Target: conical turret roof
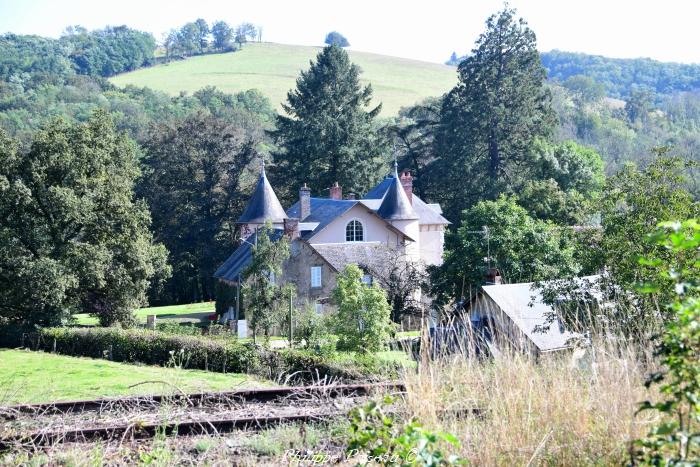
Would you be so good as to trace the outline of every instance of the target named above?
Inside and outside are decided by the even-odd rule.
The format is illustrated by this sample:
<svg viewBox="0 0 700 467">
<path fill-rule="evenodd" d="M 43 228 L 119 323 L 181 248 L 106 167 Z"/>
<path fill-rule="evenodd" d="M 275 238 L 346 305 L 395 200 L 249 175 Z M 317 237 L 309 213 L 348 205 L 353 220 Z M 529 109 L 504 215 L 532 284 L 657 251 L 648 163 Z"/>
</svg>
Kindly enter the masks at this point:
<svg viewBox="0 0 700 467">
<path fill-rule="evenodd" d="M 419 218 L 412 206 L 401 184 L 398 174 L 396 161 L 394 164 L 394 174 L 386 193 L 378 210 L 377 214 L 386 220 L 414 220 Z"/>
<path fill-rule="evenodd" d="M 264 223 L 267 221 L 274 223 L 281 223 L 286 216 L 285 212 L 267 178 L 265 173 L 264 162 L 261 168 L 260 176 L 252 196 L 244 212 L 238 220 L 238 223 Z"/>
</svg>

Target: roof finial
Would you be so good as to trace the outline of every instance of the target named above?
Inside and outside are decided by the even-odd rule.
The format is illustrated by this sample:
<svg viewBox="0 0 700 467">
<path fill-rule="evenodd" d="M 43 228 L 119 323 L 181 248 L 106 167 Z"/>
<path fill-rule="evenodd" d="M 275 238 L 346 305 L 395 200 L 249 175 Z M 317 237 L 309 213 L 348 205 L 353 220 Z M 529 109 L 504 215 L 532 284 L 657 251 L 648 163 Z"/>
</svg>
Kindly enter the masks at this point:
<svg viewBox="0 0 700 467">
<path fill-rule="evenodd" d="M 393 153 L 394 157 L 394 175 L 397 179 L 398 177 L 398 166 L 396 150 L 395 143 L 394 145 L 394 149 Z"/>
<path fill-rule="evenodd" d="M 261 175 L 265 175 L 265 161 L 264 156 L 261 155 Z"/>
</svg>

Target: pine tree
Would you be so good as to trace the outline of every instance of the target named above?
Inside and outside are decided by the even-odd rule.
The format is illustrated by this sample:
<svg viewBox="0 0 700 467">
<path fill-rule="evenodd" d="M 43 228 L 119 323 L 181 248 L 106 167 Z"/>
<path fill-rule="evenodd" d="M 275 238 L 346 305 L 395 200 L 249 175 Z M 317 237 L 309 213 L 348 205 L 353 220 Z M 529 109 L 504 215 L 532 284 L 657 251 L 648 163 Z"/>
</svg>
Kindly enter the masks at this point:
<svg viewBox="0 0 700 467">
<path fill-rule="evenodd" d="M 278 115 L 277 128 L 273 135 L 282 150 L 274 155 L 276 166 L 272 171 L 274 185 L 282 190 L 281 196 L 288 201 L 293 199 L 298 188 L 306 182 L 315 194 L 326 190 L 335 182 L 339 182 L 345 190 L 360 193 L 366 191 L 381 179 L 387 146 L 377 130 L 375 120 L 381 109 L 381 104 L 368 110 L 372 96 L 371 85 L 361 86 L 359 79 L 360 68 L 350 62 L 348 54 L 340 47 L 334 45 L 323 48 L 307 71 L 303 71 L 297 81 L 296 89 L 289 92 L 283 107 L 287 115 Z"/>
<path fill-rule="evenodd" d="M 443 103 L 441 121 L 436 133 L 436 153 L 438 157 L 430 171 L 433 198 L 440 201 L 450 219 L 457 220 L 461 210 L 483 199 L 495 199 L 519 181 L 520 165 L 527 162 L 528 149 L 535 137 L 548 137 L 555 126 L 556 117 L 551 107 L 551 96 L 545 87 L 546 71 L 541 64 L 534 34 L 523 19 L 515 20 L 515 10 L 507 8 L 487 19 L 485 32 L 480 36 L 471 54 L 461 62 L 458 68 L 459 84 L 448 93 Z"/>
</svg>

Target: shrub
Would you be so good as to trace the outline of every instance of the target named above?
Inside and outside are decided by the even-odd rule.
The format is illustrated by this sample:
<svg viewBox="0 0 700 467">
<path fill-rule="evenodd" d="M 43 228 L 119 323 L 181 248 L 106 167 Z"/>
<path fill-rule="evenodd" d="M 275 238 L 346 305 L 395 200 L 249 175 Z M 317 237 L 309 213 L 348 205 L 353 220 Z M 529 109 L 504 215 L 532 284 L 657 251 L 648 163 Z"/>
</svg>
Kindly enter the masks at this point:
<svg viewBox="0 0 700 467">
<path fill-rule="evenodd" d="M 219 336 L 190 336 L 140 329 L 98 328 L 44 328 L 36 335 L 34 347 L 46 351 L 54 351 L 66 355 L 99 358 L 109 358 L 115 361 L 132 363 L 136 362 L 153 365 L 167 366 L 174 355 L 178 355 L 182 368 L 226 372 L 248 373 L 272 379 L 284 378 L 289 382 L 304 382 L 327 378 L 342 380 L 365 379 L 373 373 L 371 367 L 344 362 L 335 362 L 328 358 L 308 351 L 286 349 L 278 351 L 271 351 L 250 343 L 242 343 L 229 337 Z M 374 367 L 383 378 L 396 375 L 398 366 L 389 363 Z"/>
<path fill-rule="evenodd" d="M 139 329 L 99 328 L 86 329 L 66 328 L 47 328 L 40 331 L 38 347 L 47 350 L 52 350 L 55 342 L 55 352 L 68 355 L 101 358 L 107 355 L 114 361 L 127 362 L 137 362 L 154 365 L 165 365 L 170 361 L 171 352 L 178 353 L 184 351 L 186 358 L 184 362 L 184 368 L 205 369 L 221 372 L 240 372 L 257 373 L 259 369 L 259 358 L 254 346 L 240 343 L 230 339 L 178 335 Z"/>
<path fill-rule="evenodd" d="M 333 292 L 333 300 L 338 309 L 333 320 L 335 333 L 339 336 L 339 349 L 366 352 L 376 352 L 384 349 L 389 338 L 390 332 L 392 327 L 390 317 L 391 308 L 387 301 L 385 292 L 375 282 L 371 287 L 361 281 L 363 273 L 357 265 L 349 264 L 337 278 L 337 285 Z"/>
<path fill-rule="evenodd" d="M 647 436 L 634 444 L 642 449 L 633 452 L 633 460 L 652 465 L 700 465 L 700 300 L 697 295 L 700 288 L 697 277 L 697 269 L 699 262 L 698 252 L 700 247 L 700 225 L 695 219 L 681 223 L 663 223 L 651 238 L 676 258 L 686 260 L 677 262 L 676 266 L 663 272 L 658 283 L 644 284 L 641 291 L 656 293 L 670 280 L 673 284 L 671 288 L 677 295 L 676 300 L 667 307 L 675 319 L 667 321 L 656 351 L 661 358 L 662 370 L 651 374 L 647 381 L 647 387 L 658 383 L 663 400 L 656 402 L 646 401 L 641 404 L 640 411 L 654 411 L 661 415 L 661 421 L 651 429 Z M 646 258 L 639 260 L 642 266 L 657 267 L 663 263 L 659 258 Z"/>
<path fill-rule="evenodd" d="M 369 464 L 394 465 L 406 466 L 415 465 L 435 466 L 464 464 L 457 455 L 447 455 L 440 449 L 441 445 L 450 445 L 454 447 L 459 447 L 459 442 L 453 435 L 441 432 L 433 432 L 425 429 L 414 419 L 403 425 L 393 416 L 386 413 L 385 406 L 394 403 L 393 399 L 388 396 L 380 403 L 372 401 L 365 406 L 353 409 L 350 413 L 350 432 L 351 438 L 347 450 L 350 456 L 355 456 L 360 453 L 367 454 Z"/>
</svg>

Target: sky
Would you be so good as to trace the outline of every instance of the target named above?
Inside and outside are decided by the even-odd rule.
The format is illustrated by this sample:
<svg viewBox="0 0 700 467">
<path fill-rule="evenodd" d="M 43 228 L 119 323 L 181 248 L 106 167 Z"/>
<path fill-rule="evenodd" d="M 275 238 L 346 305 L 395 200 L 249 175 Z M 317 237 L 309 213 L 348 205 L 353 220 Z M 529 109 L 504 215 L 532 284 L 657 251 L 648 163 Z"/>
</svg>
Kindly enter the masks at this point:
<svg viewBox="0 0 700 467">
<path fill-rule="evenodd" d="M 58 37 L 66 26 L 79 24 L 90 29 L 125 24 L 133 28 L 152 32 L 159 41 L 164 32 L 200 17 L 210 22 L 221 19 L 233 24 L 250 22 L 263 28 L 262 41 L 304 45 L 321 45 L 327 31 L 338 30 L 352 43 L 350 49 L 434 62 L 444 62 L 454 50 L 461 56 L 469 51 L 484 28 L 484 22 L 488 16 L 502 8 L 503 0 L 351 0 L 339 1 L 303 0 L 193 1 L 171 0 L 0 0 L 0 33 L 8 32 Z M 544 51 L 555 49 L 624 58 L 649 57 L 658 60 L 700 64 L 700 1 L 691 0 L 510 0 L 511 4 L 537 34 L 539 50 Z"/>
</svg>

